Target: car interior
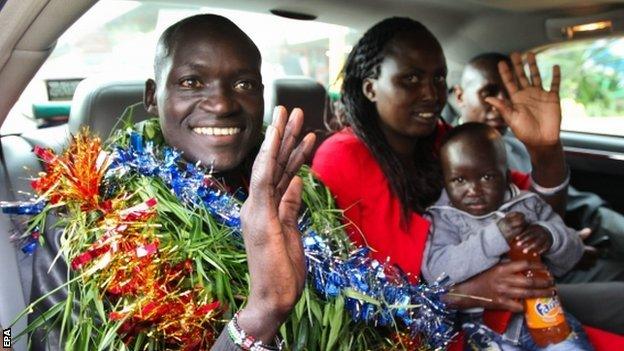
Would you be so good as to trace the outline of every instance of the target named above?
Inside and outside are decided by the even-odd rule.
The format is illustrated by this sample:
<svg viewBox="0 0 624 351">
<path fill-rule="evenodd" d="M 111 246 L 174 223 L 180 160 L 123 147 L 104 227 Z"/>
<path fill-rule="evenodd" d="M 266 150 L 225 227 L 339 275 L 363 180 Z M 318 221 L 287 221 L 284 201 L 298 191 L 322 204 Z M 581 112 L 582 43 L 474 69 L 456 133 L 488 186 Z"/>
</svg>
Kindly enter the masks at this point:
<svg viewBox="0 0 624 351">
<path fill-rule="evenodd" d="M 300 107 L 305 111 L 307 131 L 316 131 L 321 139 L 328 134 L 327 126 L 332 117 L 339 90 L 340 64 L 357 38 L 377 21 L 390 16 L 408 16 L 425 24 L 442 43 L 449 70 L 448 87 L 458 83 L 463 66 L 471 57 L 484 52 L 546 52 L 577 43 L 615 43 L 608 75 L 623 77 L 615 90 L 619 99 L 609 116 L 614 123 L 604 131 L 565 128 L 568 109 L 564 109 L 562 137 L 573 186 L 600 194 L 615 210 L 624 211 L 624 189 L 621 180 L 624 175 L 624 24 L 624 2 L 604 0 L 517 0 L 503 1 L 481 0 L 227 0 L 138 1 L 108 0 L 0 0 L 0 134 L 0 200 L 15 201 L 31 198 L 29 180 L 41 170 L 41 165 L 31 150 L 38 145 L 60 150 L 71 133 L 76 133 L 84 124 L 103 137 L 109 134 L 126 108 L 134 105 L 134 121 L 150 118 L 142 105 L 144 82 L 150 75 L 131 74 L 118 78 L 111 75 L 95 76 L 79 71 L 69 74 L 70 63 L 50 77 L 41 77 L 45 62 L 70 50 L 59 42 L 61 37 L 100 6 L 133 8 L 121 14 L 131 18 L 142 18 L 135 13 L 142 5 L 168 9 L 175 14 L 179 7 L 184 7 L 184 14 L 222 8 L 227 13 L 241 14 L 239 25 L 243 28 L 255 19 L 244 14 L 262 14 L 267 21 L 288 21 L 294 26 L 317 22 L 328 25 L 326 31 L 344 31 L 339 39 L 317 38 L 309 30 L 301 31 L 302 39 L 284 39 L 301 57 L 293 59 L 303 68 L 293 74 L 287 70 L 265 77 L 265 120 L 269 119 L 273 106 Z M 22 227 L 22 219 L 0 213 L 0 265 L 2 269 L 0 287 L 0 325 L 8 326 L 28 302 L 30 288 L 28 266 L 31 257 L 23 253 L 9 237 Z M 102 50 L 108 39 L 106 32 L 93 30 L 93 38 L 79 39 L 95 50 Z M 35 80 L 47 84 L 47 97 L 36 100 L 26 93 Z M 177 20 L 172 14 L 154 19 L 153 29 L 157 32 Z M 59 86 L 70 91 L 63 99 L 55 98 L 52 90 Z M 277 38 L 279 26 L 267 26 L 265 36 Z M 48 111 L 48 118 L 37 116 L 36 107 Z M 23 338 L 14 348 L 25 351 L 26 344 Z M 26 324 L 23 318 L 13 327 L 21 331 Z M 323 69 L 305 70 L 320 61 Z M 148 72 L 152 65 L 149 61 L 141 63 Z M 314 52 L 311 46 L 325 44 Z M 104 27 L 115 33 L 113 25 Z M 103 59 L 100 65 L 106 65 L 108 59 Z"/>
</svg>

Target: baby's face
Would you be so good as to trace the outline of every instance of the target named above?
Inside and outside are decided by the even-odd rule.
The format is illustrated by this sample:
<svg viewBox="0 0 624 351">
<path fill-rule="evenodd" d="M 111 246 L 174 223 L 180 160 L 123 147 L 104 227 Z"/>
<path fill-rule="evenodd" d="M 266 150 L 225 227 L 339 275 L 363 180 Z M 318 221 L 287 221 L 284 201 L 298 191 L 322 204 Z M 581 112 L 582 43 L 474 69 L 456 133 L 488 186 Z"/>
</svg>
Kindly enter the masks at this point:
<svg viewBox="0 0 624 351">
<path fill-rule="evenodd" d="M 504 158 L 498 157 L 494 146 L 489 142 L 478 145 L 460 139 L 447 144 L 442 150 L 441 156 L 445 187 L 451 202 L 454 207 L 474 215 L 483 215 L 494 211 L 502 205 L 508 182 L 507 169 Z M 486 144 L 490 144 L 489 151 Z"/>
</svg>

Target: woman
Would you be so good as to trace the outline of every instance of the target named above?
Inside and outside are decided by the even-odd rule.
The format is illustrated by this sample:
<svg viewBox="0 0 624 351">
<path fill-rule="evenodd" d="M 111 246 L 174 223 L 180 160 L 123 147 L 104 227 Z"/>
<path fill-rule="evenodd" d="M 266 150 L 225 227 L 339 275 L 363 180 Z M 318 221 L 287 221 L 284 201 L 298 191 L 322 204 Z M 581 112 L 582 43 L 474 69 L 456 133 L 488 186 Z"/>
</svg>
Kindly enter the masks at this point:
<svg viewBox="0 0 624 351">
<path fill-rule="evenodd" d="M 421 23 L 405 18 L 390 18 L 380 22 L 367 31 L 352 50 L 345 65 L 342 101 L 345 107 L 347 127 L 332 136 L 318 149 L 313 162 L 313 170 L 336 197 L 337 202 L 351 222 L 350 233 L 355 242 L 369 245 L 378 259 L 388 259 L 413 276 L 418 277 L 429 224 L 422 216 L 423 211 L 436 200 L 442 187 L 440 169 L 437 157 L 437 143 L 448 128 L 438 117 L 446 101 L 446 66 L 443 51 L 436 38 Z M 534 56 L 528 55 L 532 80 L 526 78 L 519 55 L 513 55 L 514 68 L 521 86 L 516 85 L 514 76 L 506 65 L 501 65 L 501 73 L 511 96 L 512 105 L 508 106 L 496 98 L 488 98 L 488 102 L 499 109 L 514 132 L 529 150 L 535 169 L 532 175 L 534 187 L 558 211 L 565 202 L 565 189 L 568 177 L 559 135 L 561 116 L 558 93 L 560 76 L 558 67 L 553 68 L 553 83 L 550 91 L 543 91 Z M 456 308 L 480 307 L 517 312 L 522 311 L 521 299 L 549 295 L 553 290 L 552 279 L 529 279 L 517 274 L 529 268 L 539 268 L 525 261 L 500 264 L 476 277 L 456 286 L 448 297 L 449 306 Z M 505 330 L 511 313 L 489 314 L 489 325 L 499 332 Z M 527 175 L 514 174 L 513 179 L 521 187 L 527 188 L 531 181 Z"/>
</svg>

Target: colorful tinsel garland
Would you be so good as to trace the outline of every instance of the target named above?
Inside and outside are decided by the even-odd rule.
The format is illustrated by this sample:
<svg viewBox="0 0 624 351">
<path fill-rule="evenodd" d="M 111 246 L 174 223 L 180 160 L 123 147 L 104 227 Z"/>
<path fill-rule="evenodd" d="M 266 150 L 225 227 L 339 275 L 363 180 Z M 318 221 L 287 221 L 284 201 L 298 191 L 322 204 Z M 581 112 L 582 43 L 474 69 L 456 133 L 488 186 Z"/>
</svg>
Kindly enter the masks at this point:
<svg viewBox="0 0 624 351">
<path fill-rule="evenodd" d="M 62 253 L 77 277 L 68 284 L 70 296 L 81 296 L 81 304 L 98 311 L 99 320 L 80 313 L 86 319 L 73 324 L 65 318 L 63 322 L 69 337 L 81 334 L 85 325 L 94 324 L 90 330 L 101 330 L 86 344 L 100 347 L 117 343 L 121 347 L 173 347 L 186 350 L 207 349 L 230 315 L 244 304 L 248 284 L 243 247 L 240 237 L 240 202 L 230 195 L 201 167 L 184 161 L 178 151 L 158 143 L 162 139 L 157 121 L 151 120 L 137 128 L 119 132 L 105 152 L 98 139 L 83 131 L 74 137 L 68 149 L 60 155 L 38 147 L 35 151 L 45 165 L 45 170 L 32 184 L 39 197 L 33 202 L 1 203 L 4 213 L 35 215 L 25 236 L 25 247 L 32 248 L 46 214 L 55 209 L 63 209 L 65 228 Z M 355 248 L 350 244 L 340 223 L 340 211 L 336 210 L 328 191 L 304 168 L 304 200 L 307 210 L 300 222 L 309 275 L 308 286 L 289 321 L 279 330 L 291 349 L 443 349 L 453 337 L 452 316 L 445 308 L 439 297 L 446 292 L 441 281 L 431 285 L 410 283 L 406 276 L 394 266 L 370 258 L 367 248 Z"/>
</svg>

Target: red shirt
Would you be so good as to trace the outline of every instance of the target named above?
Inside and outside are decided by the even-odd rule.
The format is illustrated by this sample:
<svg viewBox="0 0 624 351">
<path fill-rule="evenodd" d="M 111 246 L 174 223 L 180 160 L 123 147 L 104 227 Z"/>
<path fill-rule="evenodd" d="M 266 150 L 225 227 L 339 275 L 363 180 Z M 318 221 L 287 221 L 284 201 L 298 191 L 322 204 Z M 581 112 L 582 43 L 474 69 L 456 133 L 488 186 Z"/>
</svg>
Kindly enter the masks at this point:
<svg viewBox="0 0 624 351">
<path fill-rule="evenodd" d="M 405 228 L 401 226 L 401 204 L 397 197 L 393 194 L 382 170 L 364 143 L 357 138 L 350 129 L 345 129 L 329 137 L 318 149 L 313 160 L 312 169 L 318 177 L 330 190 L 335 197 L 338 207 L 345 210 L 345 217 L 354 224 L 346 228 L 351 238 L 357 245 L 366 245 L 371 248 L 373 257 L 383 262 L 388 258 L 408 274 L 419 275 L 421 262 L 430 223 L 417 213 L 411 212 L 409 225 Z"/>
<path fill-rule="evenodd" d="M 312 168 L 316 175 L 333 193 L 340 208 L 345 209 L 345 216 L 355 225 L 347 227 L 352 240 L 358 244 L 367 245 L 375 250 L 372 255 L 379 260 L 388 259 L 413 277 L 419 277 L 422 257 L 429 227 L 429 223 L 419 214 L 414 212 L 410 215 L 411 222 L 407 228 L 402 228 L 400 224 L 401 209 L 399 200 L 393 195 L 385 176 L 378 164 L 364 143 L 359 140 L 350 129 L 345 129 L 327 139 L 318 149 L 313 162 Z M 610 350 L 624 347 L 624 338 L 617 335 L 586 327 L 586 331 L 597 350 Z M 486 311 L 484 318 L 489 326 L 500 332 L 504 331 L 511 313 L 507 311 Z M 512 172 L 512 180 L 520 189 L 529 189 L 530 179 L 527 174 Z M 449 126 L 440 122 L 438 129 L 438 140 L 449 130 Z M 461 350 L 461 341 L 451 345 L 452 350 Z"/>
<path fill-rule="evenodd" d="M 365 145 L 350 129 L 346 128 L 327 139 L 318 149 L 313 160 L 312 168 L 316 175 L 330 190 L 335 197 L 339 208 L 345 209 L 345 217 L 355 225 L 347 227 L 349 234 L 354 242 L 360 245 L 368 245 L 373 251 L 373 257 L 381 261 L 389 258 L 390 262 L 398 265 L 404 272 L 418 277 L 430 223 L 418 213 L 412 211 L 409 223 L 406 227 L 401 225 L 401 205 L 399 200 L 392 192 L 384 173 L 372 154 Z M 527 174 L 512 172 L 512 181 L 522 189 L 528 189 L 530 179 Z M 447 125 L 440 123 L 438 127 L 438 140 L 451 128 Z"/>
<path fill-rule="evenodd" d="M 393 193 L 381 168 L 365 144 L 355 136 L 351 129 L 346 128 L 327 139 L 318 149 L 313 160 L 312 168 L 316 175 L 330 190 L 335 197 L 338 207 L 345 210 L 345 216 L 353 225 L 348 226 L 347 230 L 351 238 L 356 244 L 370 246 L 373 257 L 381 261 L 387 260 L 397 265 L 414 279 L 420 275 L 420 269 L 430 223 L 418 213 L 412 211 L 408 226 L 401 225 L 401 205 L 399 200 Z M 524 190 L 529 187 L 530 177 L 526 174 L 512 172 L 512 181 Z M 496 329 L 505 328 L 510 313 L 496 313 L 496 317 L 489 324 Z M 438 141 L 451 127 L 440 122 L 437 129 Z"/>
</svg>

